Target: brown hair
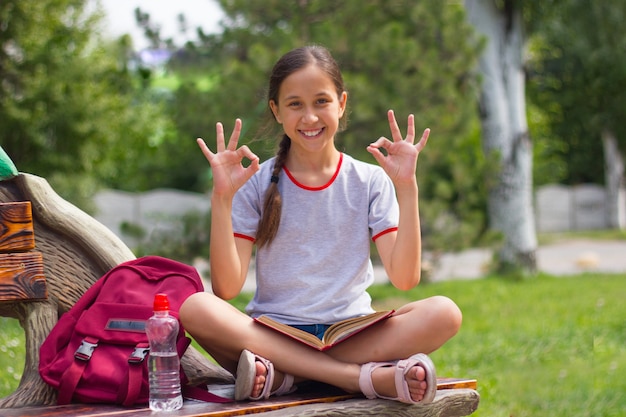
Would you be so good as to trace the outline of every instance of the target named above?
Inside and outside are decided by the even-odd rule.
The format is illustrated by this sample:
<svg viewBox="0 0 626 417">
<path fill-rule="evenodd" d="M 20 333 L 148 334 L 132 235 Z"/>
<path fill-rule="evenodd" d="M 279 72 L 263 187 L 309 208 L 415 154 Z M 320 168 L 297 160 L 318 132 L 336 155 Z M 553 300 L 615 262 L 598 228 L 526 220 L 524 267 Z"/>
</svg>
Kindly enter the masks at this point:
<svg viewBox="0 0 626 417">
<path fill-rule="evenodd" d="M 321 46 L 314 45 L 297 48 L 282 56 L 275 65 L 270 76 L 268 92 L 268 104 L 271 100 L 278 105 L 279 91 L 283 81 L 291 74 L 310 65 L 315 65 L 327 73 L 333 82 L 339 97 L 345 90 L 342 76 L 338 65 L 328 50 Z M 291 139 L 284 133 L 279 144 L 272 173 L 271 181 L 265 195 L 262 218 L 260 219 L 256 238 L 257 247 L 261 247 L 272 242 L 276 235 L 280 223 L 282 204 L 282 198 L 278 189 L 278 181 L 279 175 L 286 161 L 291 144 Z M 344 129 L 346 122 L 345 115 L 340 123 L 340 129 Z"/>
</svg>

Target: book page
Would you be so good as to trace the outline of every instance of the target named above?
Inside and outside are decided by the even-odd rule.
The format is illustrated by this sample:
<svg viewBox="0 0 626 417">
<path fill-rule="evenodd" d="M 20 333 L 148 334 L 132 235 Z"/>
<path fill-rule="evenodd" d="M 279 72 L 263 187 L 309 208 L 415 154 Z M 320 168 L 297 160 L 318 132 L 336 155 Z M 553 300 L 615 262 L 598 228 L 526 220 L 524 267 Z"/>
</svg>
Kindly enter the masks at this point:
<svg viewBox="0 0 626 417">
<path fill-rule="evenodd" d="M 344 340 L 370 326 L 378 322 L 387 318 L 393 314 L 395 310 L 390 310 L 388 311 L 382 311 L 373 313 L 369 315 L 354 318 L 341 321 L 334 324 L 326 331 L 323 340 L 325 345 L 333 345 L 338 343 L 343 340 Z"/>
<path fill-rule="evenodd" d="M 276 331 L 317 349 L 323 351 L 328 349 L 342 341 L 370 326 L 392 315 L 394 310 L 376 312 L 369 315 L 349 319 L 338 322 L 329 327 L 322 340 L 307 332 L 285 324 L 276 321 L 266 316 L 262 316 L 254 318 L 255 322 L 262 324 Z"/>
</svg>

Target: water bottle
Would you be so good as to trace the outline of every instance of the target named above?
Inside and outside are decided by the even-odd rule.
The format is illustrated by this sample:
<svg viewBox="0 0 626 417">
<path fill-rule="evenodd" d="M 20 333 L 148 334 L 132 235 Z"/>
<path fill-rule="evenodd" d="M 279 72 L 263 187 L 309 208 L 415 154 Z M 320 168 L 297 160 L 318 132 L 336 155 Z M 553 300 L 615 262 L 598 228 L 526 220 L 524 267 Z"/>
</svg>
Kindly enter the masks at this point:
<svg viewBox="0 0 626 417">
<path fill-rule="evenodd" d="M 146 332 L 150 346 L 150 351 L 148 360 L 149 380 L 149 408 L 154 411 L 171 411 L 180 409 L 183 404 L 180 381 L 180 360 L 177 353 L 176 344 L 179 327 L 178 320 L 169 314 L 169 302 L 166 294 L 156 294 L 154 301 L 154 315 L 147 320 L 146 327 Z"/>
</svg>

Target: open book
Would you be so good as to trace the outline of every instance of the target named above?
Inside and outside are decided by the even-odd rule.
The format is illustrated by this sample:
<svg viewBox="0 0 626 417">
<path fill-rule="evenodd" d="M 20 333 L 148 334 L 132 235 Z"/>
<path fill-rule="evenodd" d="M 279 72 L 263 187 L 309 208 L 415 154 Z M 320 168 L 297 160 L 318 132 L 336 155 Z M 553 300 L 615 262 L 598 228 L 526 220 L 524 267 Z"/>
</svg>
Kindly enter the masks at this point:
<svg viewBox="0 0 626 417">
<path fill-rule="evenodd" d="M 266 316 L 261 316 L 253 319 L 258 323 L 262 324 L 283 334 L 321 351 L 327 350 L 341 342 L 358 333 L 364 329 L 389 317 L 394 313 L 394 310 L 389 310 L 372 313 L 368 315 L 344 320 L 333 324 L 327 330 L 321 340 L 314 335 L 304 331 L 285 324 L 280 323 Z"/>
</svg>

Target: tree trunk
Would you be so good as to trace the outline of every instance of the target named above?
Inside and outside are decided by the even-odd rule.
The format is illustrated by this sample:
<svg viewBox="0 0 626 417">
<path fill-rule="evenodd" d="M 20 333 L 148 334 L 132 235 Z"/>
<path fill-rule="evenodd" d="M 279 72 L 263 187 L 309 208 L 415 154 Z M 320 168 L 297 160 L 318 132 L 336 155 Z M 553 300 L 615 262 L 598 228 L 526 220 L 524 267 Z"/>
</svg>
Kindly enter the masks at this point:
<svg viewBox="0 0 626 417">
<path fill-rule="evenodd" d="M 605 165 L 605 175 L 607 195 L 607 212 L 608 226 L 612 228 L 616 228 L 621 230 L 626 229 L 626 191 L 624 182 L 624 161 L 618 147 L 617 140 L 613 132 L 609 130 L 603 130 L 602 137 Z"/>
<path fill-rule="evenodd" d="M 494 0 L 465 0 L 468 19 L 486 39 L 486 45 L 480 60 L 480 69 L 482 76 L 482 85 L 480 101 L 483 147 L 486 157 L 497 162 L 496 177 L 489 186 L 488 206 L 490 227 L 503 235 L 503 245 L 498 254 L 499 267 L 513 267 L 532 272 L 536 271 L 536 250 L 537 246 L 532 195 L 532 147 L 528 130 L 525 105 L 525 79 L 522 60 L 522 51 L 524 46 L 521 7 L 511 0 L 505 0 L 503 8 L 498 8 Z"/>
</svg>

